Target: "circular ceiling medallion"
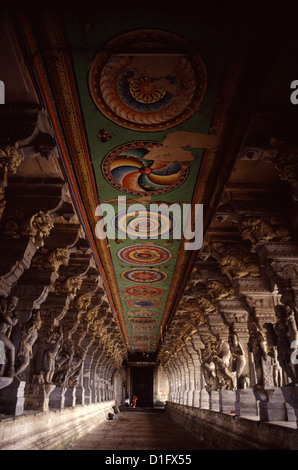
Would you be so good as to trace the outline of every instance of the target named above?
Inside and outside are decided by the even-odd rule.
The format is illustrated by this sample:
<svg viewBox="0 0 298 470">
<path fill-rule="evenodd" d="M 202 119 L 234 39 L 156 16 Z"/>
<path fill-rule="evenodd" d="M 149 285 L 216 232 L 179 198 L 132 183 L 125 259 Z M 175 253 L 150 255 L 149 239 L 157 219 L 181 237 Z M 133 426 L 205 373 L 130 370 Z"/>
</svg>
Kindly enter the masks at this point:
<svg viewBox="0 0 298 470">
<path fill-rule="evenodd" d="M 171 128 L 183 122 L 197 111 L 204 97 L 206 91 L 207 77 L 205 66 L 199 54 L 183 39 L 173 34 L 158 30 L 137 30 L 118 36 L 108 43 L 100 50 L 91 64 L 89 71 L 89 87 L 92 99 L 99 110 L 110 120 L 126 128 L 144 131 L 157 131 Z"/>
<path fill-rule="evenodd" d="M 129 311 L 126 313 L 130 316 L 136 316 L 149 317 L 158 315 L 157 312 L 149 310 L 141 309 L 133 311 Z"/>
<path fill-rule="evenodd" d="M 135 268 L 137 269 L 133 269 L 123 272 L 121 275 L 123 279 L 128 281 L 135 282 L 139 282 L 150 283 L 159 282 L 163 281 L 167 279 L 167 275 L 164 273 L 160 271 L 156 270 L 146 270 Z"/>
<path fill-rule="evenodd" d="M 157 307 L 161 306 L 161 302 L 159 300 L 149 299 L 141 299 L 137 300 L 133 299 L 130 299 L 126 301 L 126 305 L 130 307 L 143 308 L 150 308 Z"/>
<path fill-rule="evenodd" d="M 147 141 L 133 141 L 120 146 L 114 149 L 107 154 L 102 163 L 102 172 L 109 184 L 116 188 L 128 194 L 139 195 L 159 195 L 174 190 L 184 182 L 189 173 L 189 164 L 175 161 L 167 162 L 156 162 L 145 158 L 152 147 L 160 146 L 161 142 Z"/>
<path fill-rule="evenodd" d="M 139 285 L 141 286 L 134 286 L 128 287 L 124 289 L 124 294 L 127 295 L 137 297 L 155 297 L 164 294 L 164 290 L 160 288 L 156 287 L 147 286 L 143 286 Z"/>
<path fill-rule="evenodd" d="M 118 251 L 117 255 L 119 259 L 128 263 L 146 266 L 163 264 L 172 258 L 172 253 L 168 249 L 161 247 L 153 245 L 144 245 L 134 245 L 129 247 L 125 247 Z"/>
<path fill-rule="evenodd" d="M 169 212 L 158 209 L 149 210 L 140 208 L 140 210 L 128 209 L 129 210 L 119 212 L 111 221 L 114 230 L 119 233 L 119 236 L 134 239 L 148 239 L 169 238 L 179 226 L 176 218 Z"/>
</svg>

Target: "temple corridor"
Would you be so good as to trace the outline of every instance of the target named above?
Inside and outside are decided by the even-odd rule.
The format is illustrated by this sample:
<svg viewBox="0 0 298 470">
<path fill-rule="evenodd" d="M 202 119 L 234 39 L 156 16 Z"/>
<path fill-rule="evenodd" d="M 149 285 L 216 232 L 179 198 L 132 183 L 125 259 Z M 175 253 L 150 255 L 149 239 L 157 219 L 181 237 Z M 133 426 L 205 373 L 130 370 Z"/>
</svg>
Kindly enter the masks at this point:
<svg viewBox="0 0 298 470">
<path fill-rule="evenodd" d="M 131 2 L 86 2 L 62 8 L 28 8 L 25 1 L 20 8 L 1 10 L 0 21 L 0 450 L 192 450 L 298 450 L 298 32 L 295 11 L 282 11 L 281 4 L 251 10 L 247 2 L 239 2 L 242 11 L 205 1 L 207 7 L 186 8 L 184 3 L 154 10 L 150 2 L 135 10 Z"/>
<path fill-rule="evenodd" d="M 169 418 L 163 410 L 145 409 L 140 408 L 132 411 L 124 410 L 118 414 L 119 418 L 115 420 L 107 420 L 99 425 L 84 437 L 80 438 L 73 445 L 69 447 L 69 450 L 114 450 L 117 456 L 117 451 L 128 450 L 136 451 L 139 450 L 205 450 L 209 448 L 188 430 L 178 423 Z"/>
</svg>

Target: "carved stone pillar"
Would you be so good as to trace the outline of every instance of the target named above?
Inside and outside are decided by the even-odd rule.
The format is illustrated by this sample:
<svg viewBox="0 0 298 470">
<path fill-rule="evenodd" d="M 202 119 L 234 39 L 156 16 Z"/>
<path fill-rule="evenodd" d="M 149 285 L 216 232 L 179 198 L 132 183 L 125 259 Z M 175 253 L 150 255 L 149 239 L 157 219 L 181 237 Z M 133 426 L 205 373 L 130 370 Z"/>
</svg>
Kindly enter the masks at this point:
<svg viewBox="0 0 298 470">
<path fill-rule="evenodd" d="M 184 340 L 181 346 L 180 354 L 182 367 L 183 367 L 184 383 L 183 397 L 182 397 L 184 405 L 188 405 L 189 395 L 191 391 L 191 377 L 190 362 L 190 358 L 186 350 L 185 344 L 185 340 Z"/>
<path fill-rule="evenodd" d="M 172 376 L 173 376 L 173 402 L 178 403 L 179 403 L 179 394 L 181 386 L 181 381 L 180 370 L 176 361 L 176 355 L 172 355 L 170 362 L 170 367 L 173 372 Z"/>
<path fill-rule="evenodd" d="M 190 337 L 185 343 L 185 349 L 188 356 L 187 358 L 189 373 L 189 386 L 188 399 L 187 404 L 190 406 L 194 406 L 194 396 L 197 384 L 195 367 L 197 366 L 199 361 L 197 357 L 194 360 L 194 356 L 198 356 L 197 355 L 193 348 L 193 345 Z"/>
<path fill-rule="evenodd" d="M 10 145 L 5 145 L 7 146 L 0 147 L 0 221 L 1 219 L 6 205 L 5 194 L 5 189 L 8 184 L 8 174 L 15 174 L 19 165 L 22 163 L 23 157 L 19 151 L 14 147 Z"/>
<path fill-rule="evenodd" d="M 16 379 L 11 379 L 10 383 L 9 383 L 2 389 L 0 389 L 0 413 L 16 416 L 22 415 L 24 411 L 25 395 L 24 396 L 25 383 L 24 381 L 20 381 Z M 1 380 L 6 378 L 0 378 L 0 383 L 1 385 Z"/>
<path fill-rule="evenodd" d="M 50 232 L 54 225 L 54 219 L 50 214 L 39 211 L 23 222 L 14 218 L 10 219 L 5 214 L 2 218 L 2 224 L 0 249 L 2 261 L 0 272 L 0 294 L 6 296 L 9 294 L 14 283 L 16 283 L 25 270 L 29 268 L 33 257 L 37 250 L 43 246 L 45 238 L 49 236 Z M 12 240 L 13 242 L 13 250 L 12 247 Z"/>
<path fill-rule="evenodd" d="M 192 342 L 194 350 L 194 354 L 192 355 L 195 369 L 195 385 L 196 383 L 194 394 L 194 406 L 196 407 L 200 407 L 201 405 L 201 399 L 203 388 L 203 380 L 201 362 L 200 350 L 201 340 L 197 341 L 197 337 L 193 337 Z"/>
<path fill-rule="evenodd" d="M 179 372 L 179 376 L 178 397 L 178 403 L 183 404 L 184 404 L 186 388 L 185 366 L 184 362 L 184 358 L 182 354 L 181 349 L 179 349 L 176 354 L 175 357 L 175 361 L 176 361 Z"/>
</svg>

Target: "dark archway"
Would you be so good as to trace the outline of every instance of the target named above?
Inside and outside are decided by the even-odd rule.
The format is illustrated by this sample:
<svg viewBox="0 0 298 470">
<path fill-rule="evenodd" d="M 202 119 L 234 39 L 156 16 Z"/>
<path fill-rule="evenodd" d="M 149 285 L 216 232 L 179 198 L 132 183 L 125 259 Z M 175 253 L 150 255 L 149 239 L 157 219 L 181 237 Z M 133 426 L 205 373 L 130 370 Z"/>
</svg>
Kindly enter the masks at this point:
<svg viewBox="0 0 298 470">
<path fill-rule="evenodd" d="M 131 372 L 131 381 L 132 385 L 131 392 L 131 398 L 134 393 L 138 397 L 137 406 L 144 407 L 153 407 L 153 367 L 149 366 L 135 366 L 137 367 L 132 367 Z"/>
</svg>

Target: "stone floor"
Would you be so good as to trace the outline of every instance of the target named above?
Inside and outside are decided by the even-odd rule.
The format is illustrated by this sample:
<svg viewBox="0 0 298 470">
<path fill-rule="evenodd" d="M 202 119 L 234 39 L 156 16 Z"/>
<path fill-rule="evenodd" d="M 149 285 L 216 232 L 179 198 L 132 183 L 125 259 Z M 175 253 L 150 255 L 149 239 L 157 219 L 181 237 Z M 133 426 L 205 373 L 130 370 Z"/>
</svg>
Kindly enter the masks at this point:
<svg viewBox="0 0 298 470">
<path fill-rule="evenodd" d="M 163 410 L 143 410 L 141 408 L 132 410 L 119 412 L 117 420 L 108 420 L 101 424 L 86 436 L 81 438 L 72 446 L 67 450 L 170 450 L 207 450 L 203 443 L 183 427 L 169 418 Z"/>
</svg>

